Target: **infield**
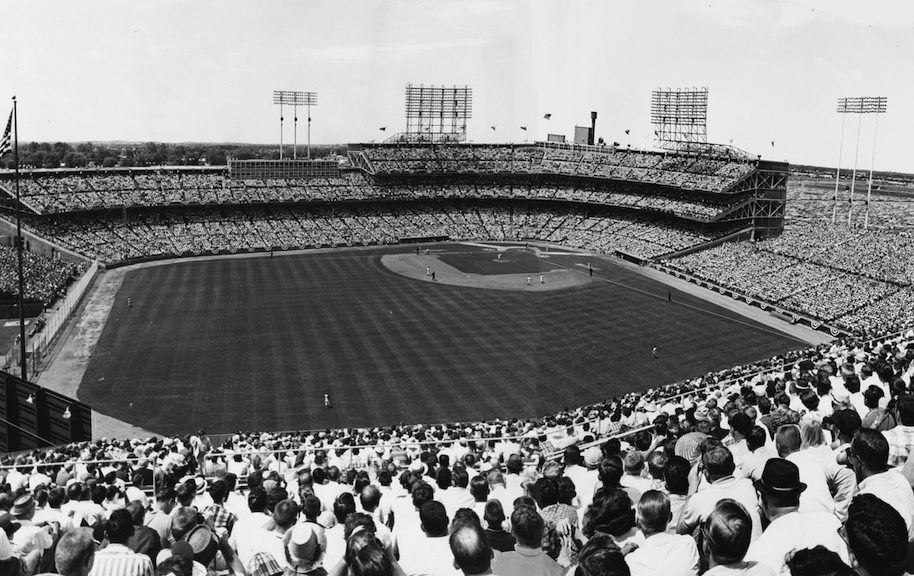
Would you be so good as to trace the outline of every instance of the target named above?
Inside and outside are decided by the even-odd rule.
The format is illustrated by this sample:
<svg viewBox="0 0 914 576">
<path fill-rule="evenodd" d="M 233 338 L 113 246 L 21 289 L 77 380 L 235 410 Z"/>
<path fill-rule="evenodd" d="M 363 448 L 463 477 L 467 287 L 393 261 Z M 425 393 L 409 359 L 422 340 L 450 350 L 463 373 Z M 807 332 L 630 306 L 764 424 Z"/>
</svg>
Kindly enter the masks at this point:
<svg viewBox="0 0 914 576">
<path fill-rule="evenodd" d="M 547 258 L 510 258 L 525 267 L 542 260 L 556 279 L 562 275 L 576 282 L 567 288 L 494 290 L 425 280 L 425 266 L 408 245 L 389 248 L 327 251 L 270 258 L 235 258 L 180 262 L 128 271 L 79 387 L 79 398 L 99 411 L 162 434 L 182 434 L 202 427 L 211 433 L 241 430 L 284 430 L 387 425 L 403 422 L 436 422 L 535 416 L 687 378 L 807 346 L 803 342 L 606 260 L 595 261 L 593 281 L 586 272 L 587 255 L 551 255 Z M 464 260 L 488 268 L 494 254 L 479 246 L 444 244 L 428 256 L 466 276 Z M 391 271 L 381 261 L 413 259 L 418 276 Z M 323 409 L 323 393 L 330 393 L 334 409 Z M 526 268 L 506 276 L 539 276 Z M 660 358 L 650 353 L 656 345 Z"/>
</svg>

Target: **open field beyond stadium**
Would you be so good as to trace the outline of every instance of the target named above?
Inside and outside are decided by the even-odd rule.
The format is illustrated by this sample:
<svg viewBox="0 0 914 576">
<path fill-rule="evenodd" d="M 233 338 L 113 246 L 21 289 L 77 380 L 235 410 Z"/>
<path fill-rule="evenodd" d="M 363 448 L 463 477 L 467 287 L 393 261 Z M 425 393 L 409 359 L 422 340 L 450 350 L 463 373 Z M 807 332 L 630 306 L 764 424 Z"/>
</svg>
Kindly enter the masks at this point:
<svg viewBox="0 0 914 576">
<path fill-rule="evenodd" d="M 128 272 L 80 385 L 78 397 L 96 410 L 161 434 L 180 434 L 203 428 L 210 432 L 338 428 L 538 416 L 806 347 L 801 341 L 603 259 L 509 249 L 500 263 L 492 247 L 441 243 L 418 255 L 411 246 L 248 258 L 226 258 L 146 267 Z M 323 407 L 323 393 L 329 392 L 333 408 Z M 437 272 L 436 282 L 425 274 L 425 265 Z M 587 275 L 587 262 L 592 262 L 594 278 Z"/>
</svg>

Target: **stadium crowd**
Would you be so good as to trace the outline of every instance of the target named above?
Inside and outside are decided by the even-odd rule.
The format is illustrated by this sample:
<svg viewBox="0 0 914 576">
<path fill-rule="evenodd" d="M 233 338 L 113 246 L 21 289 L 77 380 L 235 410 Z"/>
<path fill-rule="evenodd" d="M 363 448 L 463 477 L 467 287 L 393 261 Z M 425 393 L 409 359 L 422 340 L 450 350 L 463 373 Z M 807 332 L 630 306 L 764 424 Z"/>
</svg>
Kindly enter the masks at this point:
<svg viewBox="0 0 914 576">
<path fill-rule="evenodd" d="M 680 190 L 661 193 L 646 192 L 643 185 L 636 183 L 614 183 L 609 188 L 561 181 L 552 184 L 534 183 L 527 181 L 482 182 L 469 178 L 448 185 L 440 182 L 417 184 L 415 178 L 396 183 L 374 181 L 359 170 L 342 171 L 339 178 L 313 178 L 308 180 L 266 179 L 231 179 L 226 172 L 186 173 L 171 171 L 142 171 L 101 175 L 80 171 L 72 173 L 32 173 L 21 181 L 21 194 L 24 203 L 38 213 L 53 214 L 127 207 L 196 206 L 331 202 L 371 200 L 424 200 L 442 198 L 482 199 L 487 198 L 555 200 L 650 211 L 706 222 L 745 200 L 745 196 L 719 197 Z"/>
<path fill-rule="evenodd" d="M 871 227 L 893 229 L 910 229 L 914 220 L 914 204 L 909 197 L 887 195 L 874 189 L 869 203 L 866 202 L 866 184 L 858 182 L 853 203 L 850 202 L 850 192 L 842 185 L 839 191 L 837 205 L 834 199 L 834 187 L 826 188 L 811 185 L 807 182 L 799 182 L 788 187 L 788 200 L 786 208 L 786 216 L 789 221 L 807 223 L 831 222 L 834 217 L 837 222 L 848 222 L 848 213 L 851 209 L 850 222 L 854 227 L 862 228 L 866 222 Z M 868 221 L 866 215 L 868 207 L 869 212 Z"/>
<path fill-rule="evenodd" d="M 617 149 L 613 147 L 549 146 L 482 146 L 388 146 L 366 147 L 363 152 L 376 173 L 459 173 L 463 172 L 484 173 L 516 172 L 521 173 L 551 174 L 631 181 L 639 181 L 682 188 L 719 192 L 726 191 L 751 172 L 754 167 L 751 163 L 733 159 L 669 154 Z"/>
<path fill-rule="evenodd" d="M 852 332 L 873 335 L 890 332 L 911 325 L 914 320 L 914 263 L 908 256 L 914 249 L 914 239 L 908 234 L 879 230 L 861 231 L 821 223 L 790 227 L 779 238 L 753 243 L 728 243 L 668 261 L 673 267 L 790 311 L 806 314 Z"/>
<path fill-rule="evenodd" d="M 914 537 L 914 389 L 914 330 L 878 341 L 833 343 L 690 382 L 620 398 L 542 419 L 294 433 L 237 433 L 214 447 L 203 431 L 185 437 L 98 441 L 37 451 L 6 460 L 0 497 L 0 568 L 24 575 L 56 570 L 62 574 L 283 574 L 424 575 L 429 574 L 722 575 L 820 574 L 901 576 L 911 569 Z"/>
<path fill-rule="evenodd" d="M 23 268 L 24 298 L 28 301 L 40 301 L 46 305 L 64 294 L 68 285 L 83 274 L 88 266 L 84 263 L 77 264 L 67 260 L 55 258 L 23 250 Z M 18 281 L 18 257 L 16 248 L 0 247 L 0 293 L 9 297 L 19 294 Z"/>
<path fill-rule="evenodd" d="M 452 202 L 391 202 L 380 204 L 303 205 L 246 207 L 232 206 L 176 210 L 135 210 L 126 215 L 114 213 L 73 213 L 50 220 L 34 217 L 26 219 L 26 227 L 38 234 L 72 250 L 107 263 L 119 262 L 151 256 L 195 254 L 263 250 L 398 243 L 402 238 L 447 237 L 453 240 L 541 240 L 607 253 L 620 249 L 647 258 L 662 255 L 710 240 L 713 236 L 698 224 L 673 225 L 649 215 L 629 215 L 567 207 L 522 206 L 506 203 L 456 200 Z"/>
</svg>

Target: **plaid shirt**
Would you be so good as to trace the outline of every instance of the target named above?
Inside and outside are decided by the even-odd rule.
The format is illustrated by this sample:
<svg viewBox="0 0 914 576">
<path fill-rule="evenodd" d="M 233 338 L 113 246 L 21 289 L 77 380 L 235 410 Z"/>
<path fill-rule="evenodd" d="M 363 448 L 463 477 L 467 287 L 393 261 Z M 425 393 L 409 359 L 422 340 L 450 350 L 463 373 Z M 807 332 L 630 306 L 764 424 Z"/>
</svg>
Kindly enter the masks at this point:
<svg viewBox="0 0 914 576">
<path fill-rule="evenodd" d="M 212 526 L 214 531 L 219 538 L 224 538 L 229 536 L 237 519 L 236 515 L 225 509 L 223 505 L 214 503 L 203 509 L 202 514 L 208 523 L 212 519 Z"/>
<path fill-rule="evenodd" d="M 914 426 L 899 425 L 894 428 L 882 432 L 889 444 L 889 456 L 888 463 L 889 467 L 899 467 L 904 466 L 908 458 L 909 453 L 914 449 Z"/>
</svg>

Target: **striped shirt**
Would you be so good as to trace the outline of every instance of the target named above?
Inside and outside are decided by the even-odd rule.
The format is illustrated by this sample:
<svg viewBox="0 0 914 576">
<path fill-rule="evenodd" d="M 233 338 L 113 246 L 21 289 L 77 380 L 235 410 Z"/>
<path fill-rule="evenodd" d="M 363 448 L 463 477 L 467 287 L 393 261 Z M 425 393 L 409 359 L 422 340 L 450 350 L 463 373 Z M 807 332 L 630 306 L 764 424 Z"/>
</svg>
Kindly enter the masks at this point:
<svg viewBox="0 0 914 576">
<path fill-rule="evenodd" d="M 105 548 L 96 552 L 94 564 L 88 576 L 154 576 L 154 570 L 150 558 L 144 554 L 138 554 L 124 545 L 111 543 Z"/>
</svg>

